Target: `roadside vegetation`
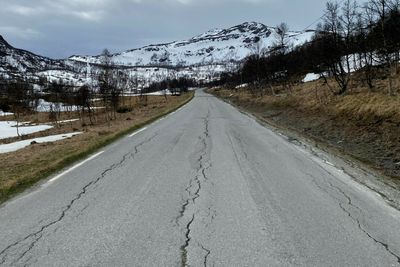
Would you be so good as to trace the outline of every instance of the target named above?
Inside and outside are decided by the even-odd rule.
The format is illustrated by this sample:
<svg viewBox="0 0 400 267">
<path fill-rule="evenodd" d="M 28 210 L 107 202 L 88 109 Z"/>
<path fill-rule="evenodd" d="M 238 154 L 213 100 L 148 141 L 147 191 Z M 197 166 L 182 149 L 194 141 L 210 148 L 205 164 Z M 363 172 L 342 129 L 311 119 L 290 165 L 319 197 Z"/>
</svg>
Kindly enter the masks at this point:
<svg viewBox="0 0 400 267">
<path fill-rule="evenodd" d="M 279 24 L 275 45 L 271 51 L 261 51 L 250 57 L 236 73 L 223 75 L 221 82 L 213 84 L 214 88 L 210 92 L 231 102 L 244 109 L 253 113 L 263 120 L 278 127 L 294 131 L 351 158 L 364 162 L 387 176 L 390 184 L 400 190 L 400 77 L 399 73 L 400 49 L 400 1 L 382 0 L 371 0 L 362 6 L 357 5 L 356 1 L 346 0 L 340 4 L 333 2 L 327 3 L 325 12 L 312 40 L 302 46 L 294 47 L 286 41 L 288 28 L 285 23 Z M 315 77 L 312 79 L 303 79 L 307 76 Z"/>
<path fill-rule="evenodd" d="M 173 80 L 164 82 L 162 91 L 166 93 L 148 94 L 161 87 L 136 88 L 127 74 L 120 70 L 113 68 L 109 53 L 106 49 L 103 53 L 103 60 L 100 72 L 94 77 L 91 84 L 83 84 L 79 86 L 66 84 L 61 81 L 40 81 L 41 89 L 35 88 L 30 81 L 18 80 L 1 80 L 0 85 L 0 108 L 5 116 L 0 116 L 0 124 L 5 125 L 8 132 L 11 128 L 12 133 L 8 136 L 6 130 L 0 136 L 0 203 L 8 199 L 16 193 L 20 192 L 44 178 L 60 170 L 70 164 L 87 156 L 100 148 L 178 108 L 192 99 L 194 92 L 188 92 L 188 83 L 182 79 L 179 84 L 174 84 Z M 40 143 L 33 141 L 27 147 L 11 152 L 1 152 L 5 145 L 14 145 L 24 140 L 32 140 L 42 137 L 51 137 L 55 135 L 67 135 L 72 133 L 76 135 L 54 142 Z M 34 131 L 24 135 L 24 129 L 29 127 L 37 127 L 44 130 Z M 131 95 L 132 89 L 136 90 L 137 94 Z M 172 95 L 166 91 L 180 92 Z"/>
<path fill-rule="evenodd" d="M 400 112 L 399 108 L 400 96 L 390 96 L 385 93 L 373 92 L 367 92 L 362 87 L 355 89 L 341 97 L 332 96 L 327 88 L 324 89 L 323 80 L 293 86 L 293 93 L 289 96 L 285 95 L 283 86 L 274 88 L 279 96 L 265 95 L 261 97 L 254 97 L 250 91 L 245 88 L 239 89 L 233 91 L 226 88 L 214 88 L 210 92 L 254 114 L 259 118 L 277 127 L 294 131 L 317 142 L 342 154 L 349 155 L 353 158 L 365 163 L 391 178 L 391 181 L 396 183 L 396 187 L 400 189 Z"/>
<path fill-rule="evenodd" d="M 371 0 L 363 6 L 358 6 L 355 0 L 345 0 L 342 5 L 328 1 L 322 21 L 317 27 L 312 40 L 298 47 L 293 47 L 288 36 L 289 27 L 284 23 L 277 26 L 276 42 L 271 49 L 265 50 L 256 49 L 259 44 L 255 43 L 255 53 L 247 59 L 243 65 L 237 72 L 225 74 L 219 82 L 214 85 L 223 84 L 232 88 L 241 84 L 251 84 L 249 88 L 255 96 L 266 94 L 274 95 L 273 86 L 284 85 L 289 95 L 294 84 L 301 83 L 306 74 L 313 73 L 321 77 L 333 95 L 342 95 L 348 92 L 355 81 L 366 86 L 368 90 L 373 91 L 378 90 L 376 81 L 387 79 L 385 90 L 389 95 L 397 94 L 398 88 L 395 79 L 399 72 L 400 50 L 400 2 L 393 0 Z M 362 75 L 352 75 L 355 71 Z"/>
</svg>

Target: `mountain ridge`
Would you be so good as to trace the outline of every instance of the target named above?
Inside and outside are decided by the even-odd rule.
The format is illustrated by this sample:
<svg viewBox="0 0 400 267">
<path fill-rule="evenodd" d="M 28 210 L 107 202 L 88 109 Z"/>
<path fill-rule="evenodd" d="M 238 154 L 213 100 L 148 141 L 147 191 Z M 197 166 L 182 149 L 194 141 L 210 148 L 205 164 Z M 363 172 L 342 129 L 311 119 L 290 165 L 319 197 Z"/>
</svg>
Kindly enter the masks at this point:
<svg viewBox="0 0 400 267">
<path fill-rule="evenodd" d="M 270 50 L 275 41 L 273 37 L 277 29 L 257 22 L 246 22 L 226 29 L 213 29 L 185 40 L 176 41 L 159 44 L 153 44 L 112 54 L 111 59 L 115 68 L 123 68 L 131 77 L 135 77 L 144 85 L 170 77 L 186 77 L 202 81 L 217 79 L 222 72 L 233 71 L 248 56 L 254 53 L 256 49 Z M 7 79 L 16 79 L 21 78 L 36 81 L 43 77 L 50 81 L 62 80 L 77 86 L 87 83 L 93 83 L 93 77 L 99 74 L 101 62 L 101 55 L 87 56 L 74 55 L 65 59 L 53 59 L 35 54 L 26 50 L 15 48 L 0 35 L 0 75 Z M 311 37 L 312 32 L 303 32 L 289 31 L 288 36 L 294 45 L 301 45 Z"/>
<path fill-rule="evenodd" d="M 187 66 L 215 64 L 217 63 L 221 64 L 234 61 L 235 62 L 241 61 L 253 52 L 253 46 L 261 41 L 264 49 L 270 49 L 273 45 L 273 40 L 272 35 L 276 32 L 276 28 L 272 27 L 256 22 L 246 22 L 226 29 L 213 29 L 189 39 L 158 44 L 153 44 L 112 54 L 111 56 L 115 64 L 128 66 L 163 65 Z M 297 45 L 304 42 L 307 38 L 311 37 L 311 33 L 305 32 L 291 31 L 288 36 L 292 39 L 294 44 Z M 91 56 L 84 56 L 74 55 L 69 58 L 70 60 L 93 63 L 100 63 L 101 55 Z"/>
</svg>

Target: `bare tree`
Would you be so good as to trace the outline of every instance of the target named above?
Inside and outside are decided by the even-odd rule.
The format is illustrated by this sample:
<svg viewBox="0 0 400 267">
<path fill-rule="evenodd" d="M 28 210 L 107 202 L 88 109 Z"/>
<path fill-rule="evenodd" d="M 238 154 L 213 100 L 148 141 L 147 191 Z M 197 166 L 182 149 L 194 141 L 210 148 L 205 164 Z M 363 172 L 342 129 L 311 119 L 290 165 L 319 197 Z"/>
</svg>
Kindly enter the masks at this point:
<svg viewBox="0 0 400 267">
<path fill-rule="evenodd" d="M 123 93 L 125 90 L 126 92 L 129 85 L 129 77 L 126 72 L 122 71 L 123 70 L 118 70 L 113 74 L 111 90 L 111 103 L 113 114 L 114 120 L 116 117 L 116 113 L 120 105 L 121 101 L 122 98 L 123 100 Z"/>
<path fill-rule="evenodd" d="M 63 106 L 62 102 L 63 102 L 62 96 L 64 95 L 65 86 L 62 80 L 61 79 L 57 82 L 53 81 L 48 87 L 46 91 L 48 92 L 50 96 L 49 113 L 49 118 L 58 128 L 59 126 L 59 122 Z"/>
<path fill-rule="evenodd" d="M 366 8 L 371 15 L 375 17 L 375 19 L 378 23 L 378 30 L 380 37 L 380 42 L 378 52 L 381 64 L 387 65 L 388 78 L 389 82 L 388 91 L 389 95 L 393 95 L 395 90 L 393 85 L 394 77 L 396 76 L 398 67 L 398 56 L 393 57 L 393 51 L 390 50 L 388 43 L 388 38 L 386 28 L 386 23 L 389 17 L 390 12 L 394 10 L 398 10 L 399 6 L 399 1 L 393 0 L 394 1 L 386 0 L 371 0 L 367 3 Z M 398 55 L 398 50 L 396 54 Z"/>
<path fill-rule="evenodd" d="M 12 113 L 14 114 L 14 118 L 16 122 L 16 127 L 17 135 L 20 136 L 19 128 L 22 115 L 30 110 L 30 106 L 31 98 L 33 91 L 33 87 L 24 81 L 17 81 L 7 85 L 7 94 L 11 108 Z"/>
<path fill-rule="evenodd" d="M 354 1 L 350 0 L 346 0 L 345 5 L 340 9 L 339 3 L 329 2 L 326 5 L 326 9 L 322 31 L 323 38 L 321 39 L 325 42 L 324 49 L 324 58 L 325 64 L 331 74 L 339 87 L 338 91 L 332 89 L 333 92 L 338 95 L 342 95 L 347 91 L 351 76 L 352 66 L 351 62 L 352 42 L 352 38 L 355 32 L 357 15 L 356 10 L 357 7 Z M 324 72 L 321 73 L 327 85 L 331 88 Z"/>
<path fill-rule="evenodd" d="M 275 40 L 272 51 L 275 53 L 279 53 L 284 54 L 287 52 L 291 45 L 289 35 L 288 37 L 289 28 L 287 24 L 283 22 L 282 23 L 276 26 L 276 30 L 274 34 Z"/>
<path fill-rule="evenodd" d="M 357 11 L 358 7 L 357 3 L 353 0 L 346 0 L 343 5 L 341 15 L 339 18 L 342 26 L 341 29 L 341 35 L 344 40 L 344 44 L 346 52 L 343 58 L 345 66 L 345 71 L 349 73 L 355 70 L 356 67 L 354 54 L 352 55 L 354 50 L 353 45 L 353 39 L 356 33 L 357 29 L 357 15 L 358 17 Z"/>
<path fill-rule="evenodd" d="M 64 87 L 64 91 L 63 89 L 61 98 L 62 97 L 64 105 L 64 112 L 66 112 L 69 119 L 72 119 L 73 117 L 73 113 L 75 110 L 76 105 L 74 95 L 74 86 L 70 85 L 72 84 L 67 84 Z M 72 129 L 72 121 L 70 121 L 70 125 Z"/>
<path fill-rule="evenodd" d="M 261 59 L 263 56 L 264 52 L 263 48 L 262 39 L 259 39 L 255 41 L 251 47 L 252 54 L 251 58 L 254 60 L 255 64 L 255 73 L 256 79 L 255 83 L 251 88 L 250 86 L 253 95 L 256 95 L 260 86 L 261 82 Z"/>
<path fill-rule="evenodd" d="M 111 100 L 113 87 L 115 86 L 114 81 L 113 73 L 113 69 L 111 57 L 111 53 L 106 49 L 104 49 L 101 55 L 101 69 L 100 74 L 98 78 L 99 86 L 99 93 L 102 99 L 105 110 L 105 117 L 106 121 L 111 121 L 110 112 L 112 110 L 110 107 L 112 102 Z"/>
<path fill-rule="evenodd" d="M 90 123 L 92 126 L 94 120 L 93 115 L 94 114 L 92 106 L 92 94 L 93 92 L 88 85 L 84 85 L 79 88 L 76 96 L 77 98 L 76 102 L 77 102 L 80 107 L 80 117 L 83 125 L 85 125 L 85 121 L 86 111 L 88 114 Z"/>
<path fill-rule="evenodd" d="M 374 67 L 375 61 L 374 41 L 369 36 L 370 32 L 369 30 L 371 26 L 375 23 L 374 16 L 371 12 L 367 5 L 364 5 L 363 12 L 358 14 L 357 21 L 357 36 L 356 40 L 359 58 L 358 68 L 362 70 L 363 76 L 363 82 L 366 82 L 370 90 L 373 90 L 374 86 L 374 80 L 376 79 L 377 75 L 376 71 Z"/>
</svg>

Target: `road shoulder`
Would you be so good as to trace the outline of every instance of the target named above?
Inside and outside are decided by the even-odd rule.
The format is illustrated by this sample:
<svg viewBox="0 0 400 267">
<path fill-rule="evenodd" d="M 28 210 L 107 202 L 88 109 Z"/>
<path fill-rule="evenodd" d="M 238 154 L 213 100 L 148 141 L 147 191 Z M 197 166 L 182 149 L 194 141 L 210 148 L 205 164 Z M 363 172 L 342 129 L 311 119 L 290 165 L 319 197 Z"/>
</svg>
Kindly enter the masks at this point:
<svg viewBox="0 0 400 267">
<path fill-rule="evenodd" d="M 232 106 L 247 116 L 252 118 L 263 126 L 273 131 L 287 141 L 297 146 L 298 148 L 306 150 L 321 160 L 325 164 L 331 165 L 344 172 L 355 181 L 372 191 L 379 196 L 392 207 L 400 211 L 400 193 L 395 184 L 391 183 L 392 179 L 379 172 L 362 162 L 340 151 L 334 147 L 320 141 L 313 139 L 307 137 L 298 132 L 278 124 L 242 106 L 238 105 L 226 98 L 224 98 L 212 93 L 209 89 L 207 92 L 212 94 L 222 101 Z"/>
</svg>

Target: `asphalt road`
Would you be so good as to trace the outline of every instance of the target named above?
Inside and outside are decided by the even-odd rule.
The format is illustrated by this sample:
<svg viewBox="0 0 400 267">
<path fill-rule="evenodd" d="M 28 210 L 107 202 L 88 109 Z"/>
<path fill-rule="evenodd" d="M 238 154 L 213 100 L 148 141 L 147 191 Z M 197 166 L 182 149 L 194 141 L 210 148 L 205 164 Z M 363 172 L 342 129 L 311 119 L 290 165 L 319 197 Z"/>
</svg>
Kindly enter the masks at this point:
<svg viewBox="0 0 400 267">
<path fill-rule="evenodd" d="M 296 145 L 225 103 L 198 90 L 195 99 L 180 110 L 157 122 L 142 131 L 127 137 L 107 147 L 103 151 L 64 174 L 59 175 L 0 207 L 0 265 L 12 266 L 295 266 L 400 266 L 400 212 L 389 206 L 377 195 L 355 182 L 342 171 L 323 161 L 308 151 Z"/>
</svg>

